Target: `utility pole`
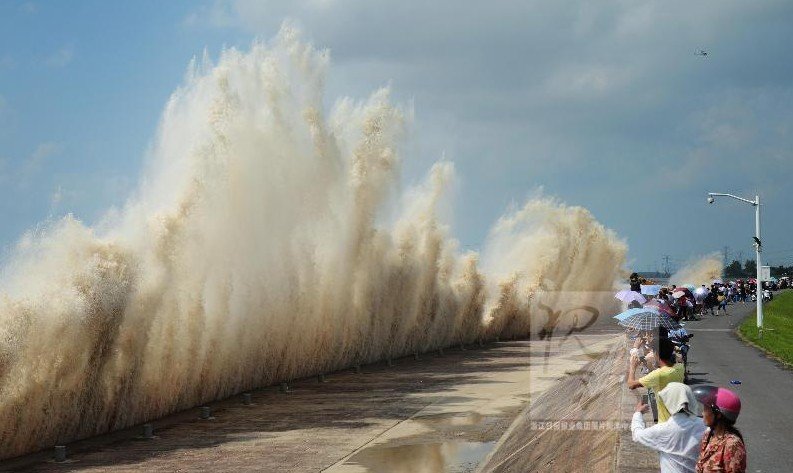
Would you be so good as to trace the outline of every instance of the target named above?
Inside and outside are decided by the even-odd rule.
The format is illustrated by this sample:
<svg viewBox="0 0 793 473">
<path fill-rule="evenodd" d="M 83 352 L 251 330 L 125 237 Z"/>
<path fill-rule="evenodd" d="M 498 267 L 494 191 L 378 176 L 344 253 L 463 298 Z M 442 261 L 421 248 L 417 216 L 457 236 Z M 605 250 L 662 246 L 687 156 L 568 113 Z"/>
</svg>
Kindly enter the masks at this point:
<svg viewBox="0 0 793 473">
<path fill-rule="evenodd" d="M 663 254 L 662 259 L 664 262 L 664 271 L 665 277 L 669 277 L 671 275 L 670 268 L 670 255 L 664 255 Z"/>
<path fill-rule="evenodd" d="M 750 205 L 755 208 L 755 229 L 754 244 L 756 252 L 756 257 L 755 261 L 756 267 L 756 322 L 759 338 L 763 337 L 763 317 L 762 292 L 763 288 L 761 270 L 762 266 L 761 257 L 762 248 L 761 244 L 761 202 L 757 194 L 754 201 L 748 199 L 725 193 L 708 193 L 708 203 L 713 204 L 716 197 L 729 197 L 741 201 Z"/>
<path fill-rule="evenodd" d="M 723 263 L 725 267 L 727 266 L 728 262 L 728 257 L 730 248 L 728 246 L 724 246 L 726 247 L 723 247 Z"/>
</svg>

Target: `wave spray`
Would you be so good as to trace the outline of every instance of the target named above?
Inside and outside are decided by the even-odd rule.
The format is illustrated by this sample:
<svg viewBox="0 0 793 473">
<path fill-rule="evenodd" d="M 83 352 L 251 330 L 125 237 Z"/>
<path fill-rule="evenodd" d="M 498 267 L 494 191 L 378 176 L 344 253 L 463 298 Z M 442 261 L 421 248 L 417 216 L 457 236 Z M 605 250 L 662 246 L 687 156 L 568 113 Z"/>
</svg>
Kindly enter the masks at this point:
<svg viewBox="0 0 793 473">
<path fill-rule="evenodd" d="M 611 290 L 623 264 L 626 246 L 584 210 L 541 197 L 499 219 L 482 254 L 459 252 L 437 210 L 453 175 L 453 165 L 442 161 L 432 168 L 424 184 L 400 198 L 397 187 L 405 116 L 390 100 L 388 89 L 376 91 L 366 101 L 338 100 L 331 111 L 323 110 L 323 83 L 330 58 L 304 41 L 287 25 L 272 43 L 254 43 L 249 51 L 225 50 L 214 65 L 207 58 L 190 66 L 185 83 L 169 98 L 140 188 L 123 209 L 93 229 L 69 216 L 22 240 L 3 272 L 0 300 L 0 457 L 7 457 L 117 429 L 249 389 L 299 377 L 499 335 L 526 336 L 532 331 L 530 299 L 539 291 Z"/>
<path fill-rule="evenodd" d="M 670 278 L 670 283 L 674 283 L 680 285 L 684 284 L 705 285 L 709 287 L 714 279 L 721 279 L 724 269 L 724 265 L 719 255 L 714 253 L 709 255 L 702 256 L 696 259 L 689 261 L 674 274 Z"/>
</svg>

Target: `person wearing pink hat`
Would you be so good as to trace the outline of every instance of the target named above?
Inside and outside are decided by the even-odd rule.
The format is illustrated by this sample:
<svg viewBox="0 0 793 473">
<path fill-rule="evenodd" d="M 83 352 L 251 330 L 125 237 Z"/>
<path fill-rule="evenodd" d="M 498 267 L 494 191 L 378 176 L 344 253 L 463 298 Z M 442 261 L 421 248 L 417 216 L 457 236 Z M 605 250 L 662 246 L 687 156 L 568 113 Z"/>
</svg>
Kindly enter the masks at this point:
<svg viewBox="0 0 793 473">
<path fill-rule="evenodd" d="M 742 435 L 734 426 L 741 409 L 741 402 L 739 396 L 729 389 L 712 386 L 700 386 L 693 389 L 697 401 L 703 404 L 703 420 L 708 429 L 703 436 L 700 448 L 700 455 L 696 465 L 696 473 L 715 472 L 723 472 L 728 473 L 745 472 L 747 467 L 746 450 Z"/>
</svg>

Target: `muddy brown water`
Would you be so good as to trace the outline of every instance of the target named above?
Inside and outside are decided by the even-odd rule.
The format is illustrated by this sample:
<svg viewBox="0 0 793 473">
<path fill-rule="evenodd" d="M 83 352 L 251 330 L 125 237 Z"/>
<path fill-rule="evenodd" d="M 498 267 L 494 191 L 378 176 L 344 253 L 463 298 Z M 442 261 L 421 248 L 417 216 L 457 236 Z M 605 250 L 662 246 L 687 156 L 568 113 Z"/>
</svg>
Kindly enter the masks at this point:
<svg viewBox="0 0 793 473">
<path fill-rule="evenodd" d="M 496 442 L 444 441 L 446 442 L 419 443 L 389 446 L 389 445 L 372 447 L 364 450 L 349 459 L 346 465 L 359 465 L 365 467 L 367 471 L 389 473 L 430 473 L 447 472 L 454 473 L 473 472 L 481 461 L 492 449 Z"/>
</svg>

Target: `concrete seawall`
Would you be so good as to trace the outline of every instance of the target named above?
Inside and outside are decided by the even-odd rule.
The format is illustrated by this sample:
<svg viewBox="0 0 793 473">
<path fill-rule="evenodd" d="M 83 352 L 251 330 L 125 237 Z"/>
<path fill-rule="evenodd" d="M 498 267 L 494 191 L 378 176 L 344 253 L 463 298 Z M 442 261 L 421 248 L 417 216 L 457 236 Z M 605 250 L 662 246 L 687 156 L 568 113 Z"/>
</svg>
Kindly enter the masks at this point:
<svg viewBox="0 0 793 473">
<path fill-rule="evenodd" d="M 624 381 L 627 365 L 627 348 L 623 338 L 618 335 L 608 353 L 562 380 L 541 395 L 519 415 L 488 457 L 480 466 L 479 472 L 579 471 L 600 472 L 657 471 L 659 466 L 657 453 L 632 442 L 629 428 L 631 416 L 639 394 L 628 390 Z"/>
<path fill-rule="evenodd" d="M 295 380 L 284 393 L 276 387 L 252 391 L 249 406 L 237 397 L 211 404 L 212 420 L 200 419 L 197 408 L 154 421 L 154 440 L 141 440 L 139 427 L 68 444 L 68 464 L 53 464 L 50 450 L 0 463 L 0 471 L 173 471 L 307 471 L 359 472 L 473 471 L 482 464 L 481 471 L 655 471 L 659 462 L 655 454 L 632 444 L 627 426 L 637 395 L 624 388 L 623 375 L 627 364 L 624 340 L 616 331 L 599 331 L 543 340 L 501 342 L 481 348 L 449 351 L 396 360 L 393 364 L 366 365 L 360 370 L 330 373 L 323 379 Z"/>
</svg>

